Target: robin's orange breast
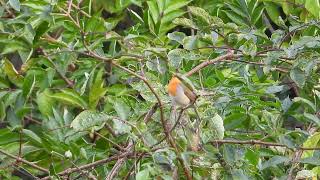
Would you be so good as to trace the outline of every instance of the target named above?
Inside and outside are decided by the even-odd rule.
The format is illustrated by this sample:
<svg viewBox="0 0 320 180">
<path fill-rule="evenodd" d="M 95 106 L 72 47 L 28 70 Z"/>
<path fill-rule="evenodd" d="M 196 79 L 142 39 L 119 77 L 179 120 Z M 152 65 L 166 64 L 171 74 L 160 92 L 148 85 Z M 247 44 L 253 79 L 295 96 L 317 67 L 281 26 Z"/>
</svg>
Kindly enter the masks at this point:
<svg viewBox="0 0 320 180">
<path fill-rule="evenodd" d="M 177 77 L 173 77 L 170 81 L 168 85 L 168 91 L 169 95 L 174 96 L 178 95 L 177 94 L 177 88 L 181 83 L 181 82 Z"/>
</svg>

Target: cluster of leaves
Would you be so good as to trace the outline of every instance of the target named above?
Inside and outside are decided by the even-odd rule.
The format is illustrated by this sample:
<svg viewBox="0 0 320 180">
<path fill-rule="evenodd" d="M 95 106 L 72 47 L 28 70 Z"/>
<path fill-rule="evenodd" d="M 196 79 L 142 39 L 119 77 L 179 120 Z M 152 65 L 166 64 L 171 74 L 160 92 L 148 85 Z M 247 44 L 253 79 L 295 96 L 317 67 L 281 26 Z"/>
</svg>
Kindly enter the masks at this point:
<svg viewBox="0 0 320 180">
<path fill-rule="evenodd" d="M 0 137 L 1 178 L 14 179 L 15 175 L 62 178 L 66 176 L 72 179 L 84 174 L 88 178 L 108 178 L 116 176 L 123 178 L 148 179 L 160 178 L 167 179 L 194 178 L 231 179 L 310 178 L 320 176 L 320 153 L 317 149 L 320 139 L 318 129 L 320 125 L 319 112 L 320 89 L 318 68 L 320 40 L 318 20 L 320 9 L 318 0 L 279 1 L 257 0 L 120 0 L 82 0 L 59 1 L 45 0 L 10 0 L 6 2 L 1 0 L 0 41 L 1 62 L 0 67 L 0 118 L 1 122 Z M 173 110 L 165 89 L 168 81 L 174 73 L 186 74 L 203 62 L 211 64 L 184 78 L 194 86 L 199 97 L 196 103 L 197 113 L 191 109 Z M 198 115 L 201 120 L 198 139 L 195 135 L 194 126 L 197 122 Z M 218 60 L 214 58 L 233 52 L 229 58 Z"/>
</svg>

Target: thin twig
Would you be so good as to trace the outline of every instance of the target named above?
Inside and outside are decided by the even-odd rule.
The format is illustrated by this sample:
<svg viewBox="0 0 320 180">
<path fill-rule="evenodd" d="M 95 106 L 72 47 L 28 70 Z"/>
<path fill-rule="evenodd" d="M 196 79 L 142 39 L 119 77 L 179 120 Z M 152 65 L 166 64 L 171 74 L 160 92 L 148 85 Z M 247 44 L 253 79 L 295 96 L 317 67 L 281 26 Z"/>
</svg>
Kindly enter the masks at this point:
<svg viewBox="0 0 320 180">
<path fill-rule="evenodd" d="M 105 123 L 105 127 L 110 133 L 113 137 L 116 137 L 117 135 L 113 129 L 112 129 L 110 125 L 106 124 Z"/>
<path fill-rule="evenodd" d="M 118 160 L 119 158 L 128 157 L 132 158 L 133 152 L 123 152 L 120 154 L 116 155 L 103 159 L 87 164 L 80 166 L 76 168 L 69 168 L 57 174 L 60 176 L 65 176 L 71 174 L 80 170 L 90 169 L 101 165 L 112 161 Z M 50 178 L 50 176 L 49 176 L 42 178 L 42 180 L 49 180 Z"/>
<path fill-rule="evenodd" d="M 143 121 L 147 124 L 151 119 L 154 114 L 158 108 L 158 104 L 156 102 L 156 104 L 152 106 L 152 107 L 146 114 Z"/>
<path fill-rule="evenodd" d="M 126 161 L 127 157 L 122 157 L 121 159 L 120 157 L 109 173 L 105 179 L 106 180 L 110 180 L 114 179 L 115 176 L 119 173 L 120 169 L 124 163 Z M 133 143 L 134 142 L 130 141 L 127 146 L 126 149 L 128 151 L 132 152 L 133 147 Z"/>
<path fill-rule="evenodd" d="M 231 60 L 224 60 L 224 62 L 238 62 L 248 64 L 263 66 L 267 66 L 268 65 L 262 62 L 260 62 L 246 61 L 235 59 Z M 273 69 L 278 71 L 280 72 L 287 73 L 288 71 L 289 70 L 279 67 L 274 67 Z"/>
<path fill-rule="evenodd" d="M 244 141 L 238 140 L 214 140 L 209 142 L 213 145 L 230 144 L 238 144 L 259 145 L 269 146 L 280 147 L 286 147 L 284 148 L 293 149 L 284 144 L 275 143 L 271 142 L 266 142 L 258 140 L 248 140 Z M 320 150 L 320 147 L 296 147 L 296 149 L 305 150 Z"/>
<path fill-rule="evenodd" d="M 110 143 L 116 147 L 120 150 L 124 150 L 124 147 L 121 146 L 114 142 L 108 138 L 104 136 L 97 132 L 94 132 L 94 134 L 95 134 L 101 138 L 102 138 Z"/>
<path fill-rule="evenodd" d="M 132 172 L 136 166 L 136 165 L 142 158 L 144 154 L 142 153 L 137 159 L 131 167 L 127 174 L 126 174 L 125 178 L 122 179 L 128 180 Z"/>
<path fill-rule="evenodd" d="M 46 173 L 49 173 L 49 170 L 48 170 L 33 163 L 22 158 L 11 154 L 6 152 L 5 151 L 0 149 L 0 153 L 5 155 L 9 157 L 17 160 L 18 161 L 28 165 L 36 169 Z"/>
<path fill-rule="evenodd" d="M 234 55 L 234 51 L 231 51 L 226 54 L 218 57 L 212 60 L 208 60 L 203 62 L 195 67 L 191 70 L 185 74 L 186 77 L 190 76 L 195 73 L 209 65 L 217 63 L 227 59 L 239 57 L 239 55 Z"/>
<path fill-rule="evenodd" d="M 71 2 L 74 0 L 69 0 L 68 3 L 68 8 L 67 12 L 70 16 L 71 8 L 71 7 L 73 3 Z"/>
<path fill-rule="evenodd" d="M 289 36 L 293 34 L 300 29 L 308 26 L 314 22 L 308 22 L 310 23 L 306 23 L 299 26 L 293 29 L 286 34 L 280 41 L 279 45 L 279 49 L 280 49 L 284 42 Z"/>
<path fill-rule="evenodd" d="M 70 80 L 63 74 L 58 70 L 58 68 L 52 60 L 45 51 L 41 48 L 38 49 L 42 52 L 42 53 L 48 60 L 49 61 L 50 61 L 52 65 L 53 65 L 55 70 L 62 79 L 66 82 L 69 87 L 73 87 L 74 83 Z"/>
<path fill-rule="evenodd" d="M 292 180 L 294 179 L 293 176 L 294 171 L 297 166 L 299 166 L 299 162 L 301 158 L 302 154 L 303 156 L 304 149 L 297 149 L 293 154 L 292 161 L 291 159 L 291 164 L 292 164 L 289 170 L 288 177 L 287 175 L 287 180 Z M 313 134 L 316 130 L 317 129 L 312 128 L 313 124 L 311 123 L 307 129 L 307 131 L 309 134 Z"/>
<path fill-rule="evenodd" d="M 79 7 L 74 4 L 72 4 L 72 7 L 77 8 L 75 9 L 79 10 L 79 12 L 89 18 L 91 18 L 91 16 L 84 11 L 79 8 Z"/>
</svg>

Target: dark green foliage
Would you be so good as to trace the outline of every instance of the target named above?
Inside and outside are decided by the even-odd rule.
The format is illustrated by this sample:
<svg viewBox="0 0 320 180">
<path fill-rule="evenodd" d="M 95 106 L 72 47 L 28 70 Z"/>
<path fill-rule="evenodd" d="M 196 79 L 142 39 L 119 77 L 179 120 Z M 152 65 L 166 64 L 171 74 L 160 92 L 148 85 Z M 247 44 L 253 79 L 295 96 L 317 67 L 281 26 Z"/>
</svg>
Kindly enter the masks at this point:
<svg viewBox="0 0 320 180">
<path fill-rule="evenodd" d="M 320 6 L 317 0 L 278 1 L 260 0 L 111 0 L 58 1 L 43 0 L 1 0 L 0 41 L 0 179 L 17 179 L 17 176 L 67 178 L 74 179 L 79 177 L 103 179 L 113 177 L 135 179 L 186 179 L 189 172 L 194 179 L 275 179 L 314 178 L 320 175 L 319 143 L 320 137 L 319 101 L 320 96 L 319 73 L 319 19 Z M 181 109 L 173 110 L 166 90 L 168 81 L 175 74 L 179 74 L 186 83 L 197 91 L 196 109 L 201 120 L 198 140 L 194 128 L 198 115 L 192 108 L 185 110 L 181 116 Z M 183 76 L 205 61 L 211 64 L 188 76 Z M 219 59 L 223 55 L 232 53 L 229 58 Z M 18 157 L 23 158 L 24 162 L 18 161 Z M 64 171 L 73 168 L 74 172 Z"/>
</svg>

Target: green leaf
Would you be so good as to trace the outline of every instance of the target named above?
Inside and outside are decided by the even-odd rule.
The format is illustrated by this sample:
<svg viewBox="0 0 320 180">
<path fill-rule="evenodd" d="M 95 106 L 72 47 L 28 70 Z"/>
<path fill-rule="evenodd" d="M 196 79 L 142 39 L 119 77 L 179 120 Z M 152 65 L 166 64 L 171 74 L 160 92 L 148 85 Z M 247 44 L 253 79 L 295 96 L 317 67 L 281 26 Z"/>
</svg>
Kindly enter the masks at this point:
<svg viewBox="0 0 320 180">
<path fill-rule="evenodd" d="M 311 179 L 316 176 L 314 174 L 311 170 L 300 170 L 302 171 L 298 171 L 297 174 L 295 178 L 298 179 Z"/>
<path fill-rule="evenodd" d="M 173 11 L 175 11 L 185 6 L 191 2 L 191 1 L 182 0 L 178 0 L 176 1 L 169 1 L 167 6 L 165 10 L 164 8 L 164 14 L 167 14 Z"/>
<path fill-rule="evenodd" d="M 191 50 L 195 49 L 196 47 L 197 49 L 197 37 L 195 36 L 188 36 L 184 38 L 183 41 L 183 45 L 184 49 Z"/>
<path fill-rule="evenodd" d="M 246 174 L 245 176 L 244 170 L 240 169 L 233 169 L 231 172 L 232 176 L 232 179 L 235 180 L 249 180 L 249 178 Z"/>
<path fill-rule="evenodd" d="M 248 26 L 248 24 L 237 14 L 231 11 L 223 11 L 227 16 L 229 19 L 235 23 L 240 26 Z"/>
<path fill-rule="evenodd" d="M 46 21 L 42 21 L 44 22 L 41 22 L 39 26 L 35 29 L 34 42 L 35 43 L 37 43 L 40 38 L 44 33 L 48 31 L 49 27 L 49 23 Z"/>
<path fill-rule="evenodd" d="M 137 19 L 142 23 L 144 23 L 144 20 L 138 15 L 140 14 L 138 14 L 134 11 L 130 9 L 129 8 L 129 12 L 133 14 L 134 16 L 135 18 L 136 16 L 136 20 Z"/>
<path fill-rule="evenodd" d="M 242 17 L 242 18 L 246 18 L 247 16 L 246 12 L 243 11 L 245 10 L 235 5 L 228 3 L 225 4 L 233 11 L 231 12 L 233 12 Z"/>
<path fill-rule="evenodd" d="M 38 107 L 39 111 L 40 109 L 41 114 L 47 117 L 52 115 L 52 108 L 56 106 L 55 105 L 53 98 L 51 98 L 51 93 L 49 89 L 46 89 L 42 92 L 37 94 L 36 100 Z"/>
<path fill-rule="evenodd" d="M 12 8 L 17 11 L 20 11 L 20 4 L 19 0 L 9 0 L 9 3 Z"/>
<path fill-rule="evenodd" d="M 71 122 L 70 127 L 76 130 L 77 131 L 82 131 L 87 130 L 94 126 L 100 126 L 104 123 L 114 118 L 106 113 L 102 112 L 98 112 L 90 110 L 86 110 L 84 111 L 83 111 L 75 117 L 75 119 Z"/>
<path fill-rule="evenodd" d="M 279 7 L 273 2 L 263 2 L 265 6 L 267 12 L 272 21 L 279 26 L 280 25 L 279 23 L 279 19 L 280 13 L 278 9 Z"/>
<path fill-rule="evenodd" d="M 299 163 L 308 164 L 318 166 L 320 166 L 320 162 L 318 157 L 313 156 L 311 157 L 304 158 L 299 161 Z"/>
<path fill-rule="evenodd" d="M 261 169 L 259 170 L 263 170 L 270 167 L 275 167 L 280 164 L 285 163 L 286 163 L 290 162 L 290 158 L 283 156 L 275 156 L 273 157 L 267 161 L 263 163 L 262 164 Z"/>
<path fill-rule="evenodd" d="M 121 99 L 117 99 L 114 103 L 114 108 L 116 111 L 119 117 L 123 120 L 127 120 L 131 113 L 130 111 L 130 107 Z"/>
<path fill-rule="evenodd" d="M 149 173 L 148 169 L 144 169 L 146 170 L 139 171 L 136 175 L 135 179 L 138 180 L 144 180 L 149 179 Z"/>
<path fill-rule="evenodd" d="M 6 108 L 3 101 L 0 100 L 0 121 L 3 121 L 6 116 Z"/>
<path fill-rule="evenodd" d="M 312 121 L 313 123 L 317 124 L 318 127 L 320 127 L 320 120 L 316 115 L 305 112 L 304 111 L 304 116 L 308 119 Z"/>
<path fill-rule="evenodd" d="M 310 100 L 300 97 L 295 97 L 293 100 L 293 102 L 301 102 L 310 106 L 314 112 L 316 112 L 316 108 L 315 104 L 310 101 Z"/>
<path fill-rule="evenodd" d="M 259 156 L 259 151 L 255 151 L 251 149 L 248 148 L 245 154 L 245 159 L 247 159 L 249 163 L 255 166 L 257 166 L 259 162 L 260 157 Z"/>
<path fill-rule="evenodd" d="M 98 15 L 95 15 L 91 17 L 87 22 L 86 24 L 85 22 L 86 27 L 85 28 L 86 32 L 105 32 L 105 28 L 104 23 L 106 22 L 102 19 L 104 18 L 99 17 Z"/>
<path fill-rule="evenodd" d="M 319 0 L 305 0 L 305 7 L 314 17 L 319 18 L 320 8 Z"/>
<path fill-rule="evenodd" d="M 304 84 L 305 86 L 306 78 L 305 74 L 302 70 L 295 68 L 290 71 L 290 76 L 293 81 L 301 88 L 303 88 Z"/>
<path fill-rule="evenodd" d="M 281 106 L 284 112 L 287 112 L 290 107 L 291 107 L 292 103 L 291 99 L 288 97 L 290 96 L 287 97 L 283 100 L 281 102 Z"/>
<path fill-rule="evenodd" d="M 17 91 L 12 91 L 9 93 L 8 94 L 7 99 L 4 101 L 5 105 L 5 106 L 9 106 L 9 105 L 13 107 L 14 107 L 14 105 L 22 91 L 20 90 L 15 90 Z"/>
<path fill-rule="evenodd" d="M 8 59 L 4 59 L 3 67 L 2 68 L 4 72 L 8 77 L 11 82 L 19 87 L 22 87 L 23 81 L 23 76 L 20 75 L 16 70 L 13 65 Z"/>
<path fill-rule="evenodd" d="M 257 50 L 257 46 L 256 46 L 254 41 L 251 39 L 247 41 L 241 46 L 240 46 L 239 50 L 240 48 L 246 56 L 247 55 L 252 56 L 252 57 L 256 55 Z"/>
<path fill-rule="evenodd" d="M 157 3 L 155 0 L 150 0 L 152 1 L 147 1 L 148 7 L 149 7 L 149 11 L 152 17 L 153 21 L 154 23 L 155 21 L 155 24 L 158 22 L 160 14 Z"/>
<path fill-rule="evenodd" d="M 307 140 L 303 143 L 303 147 L 308 148 L 319 147 L 319 145 L 318 145 L 320 141 L 320 133 L 318 132 L 314 133 L 313 135 L 309 136 Z M 314 150 L 309 150 L 311 151 L 304 151 L 302 155 L 302 158 L 306 158 L 311 157 L 313 156 Z"/>
<path fill-rule="evenodd" d="M 24 135 L 26 135 L 31 141 L 36 143 L 36 144 L 41 146 L 42 142 L 41 138 L 36 134 L 32 131 L 27 129 L 23 129 L 22 131 Z"/>
<path fill-rule="evenodd" d="M 95 109 L 100 99 L 106 94 L 107 90 L 108 89 L 104 88 L 104 84 L 103 73 L 102 68 L 97 74 L 93 84 L 91 88 L 90 87 L 89 98 L 89 105 L 90 109 Z"/>
<path fill-rule="evenodd" d="M 25 78 L 24 79 L 23 88 L 22 86 L 23 91 L 22 93 L 25 98 L 27 99 L 31 94 L 34 88 L 35 84 L 35 77 L 34 75 L 30 75 Z"/>
<path fill-rule="evenodd" d="M 176 18 L 173 22 L 174 24 L 183 26 L 189 28 L 194 29 L 198 29 L 198 28 L 195 23 L 191 20 L 186 18 Z"/>
<path fill-rule="evenodd" d="M 71 105 L 82 108 L 82 109 L 86 109 L 88 106 L 87 102 L 81 97 L 78 93 L 71 89 L 65 89 L 64 91 L 63 89 L 61 93 L 56 93 L 49 96 L 55 99 L 60 102 Z"/>
<path fill-rule="evenodd" d="M 252 14 L 252 22 L 251 20 L 252 24 L 256 24 L 261 17 L 263 12 L 264 12 L 265 7 L 261 4 L 262 5 L 260 5 L 256 8 Z"/>
<path fill-rule="evenodd" d="M 207 120 L 208 124 L 208 131 L 204 131 L 202 136 L 205 136 L 201 138 L 205 143 L 212 140 L 220 140 L 224 138 L 224 130 L 223 119 L 217 114 L 213 115 L 211 111 L 207 112 L 206 111 L 206 116 L 203 118 Z"/>
<path fill-rule="evenodd" d="M 212 18 L 210 14 L 203 9 L 199 7 L 189 6 L 188 9 L 191 14 L 203 22 L 207 23 L 206 24 L 206 25 L 210 25 L 212 21 Z"/>
<path fill-rule="evenodd" d="M 285 86 L 283 85 L 278 86 L 280 85 L 274 85 L 272 86 L 271 86 L 266 89 L 266 93 L 271 94 L 277 93 L 283 91 Z"/>
<path fill-rule="evenodd" d="M 183 58 L 184 59 L 186 52 L 186 50 L 182 49 L 174 49 L 170 51 L 167 56 L 168 56 L 169 64 L 170 62 L 171 66 L 175 67 L 176 69 L 180 68 Z"/>
<path fill-rule="evenodd" d="M 125 121 L 123 120 L 119 120 L 115 118 L 113 120 L 113 128 L 116 134 L 119 134 L 130 133 L 131 129 L 131 126 L 130 126 L 122 121 Z"/>
<path fill-rule="evenodd" d="M 13 142 L 18 142 L 20 138 L 19 139 L 19 134 L 17 133 L 12 132 L 12 131 L 7 128 L 2 128 L 4 129 L 0 129 L 0 145 L 2 146 L 8 144 L 15 143 Z"/>
<path fill-rule="evenodd" d="M 183 43 L 183 39 L 187 36 L 182 32 L 180 32 L 174 31 L 176 32 L 168 33 L 167 37 L 172 40 L 179 42 L 181 44 Z"/>
<path fill-rule="evenodd" d="M 234 129 L 239 127 L 242 126 L 243 123 L 246 119 L 247 118 L 245 114 L 241 113 L 234 112 L 236 113 L 233 113 L 226 117 L 224 120 L 225 129 L 228 130 Z"/>
<path fill-rule="evenodd" d="M 0 77 L 0 88 L 9 88 L 10 86 L 9 81 L 7 81 L 3 78 Z"/>
</svg>

